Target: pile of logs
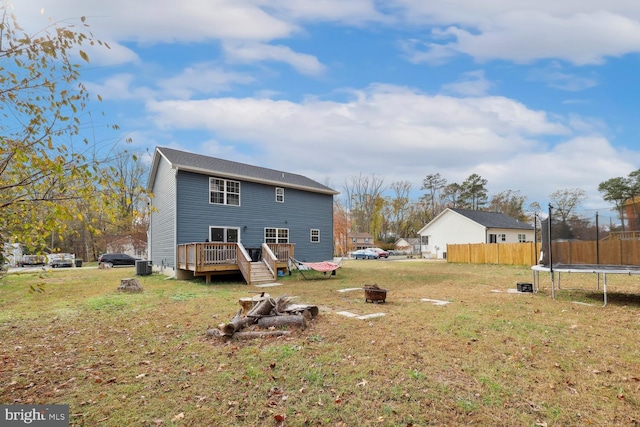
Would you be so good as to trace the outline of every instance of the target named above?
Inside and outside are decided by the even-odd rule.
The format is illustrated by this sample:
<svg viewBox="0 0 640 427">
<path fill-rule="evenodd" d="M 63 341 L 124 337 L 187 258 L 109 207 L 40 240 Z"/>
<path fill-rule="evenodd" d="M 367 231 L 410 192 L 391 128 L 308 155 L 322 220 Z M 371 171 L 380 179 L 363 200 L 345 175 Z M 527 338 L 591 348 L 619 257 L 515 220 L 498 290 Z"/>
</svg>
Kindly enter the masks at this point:
<svg viewBox="0 0 640 427">
<path fill-rule="evenodd" d="M 278 336 L 290 334 L 292 329 L 305 329 L 309 320 L 316 316 L 319 311 L 317 306 L 302 304 L 291 304 L 291 297 L 284 295 L 274 299 L 263 292 L 259 297 L 249 298 L 242 298 L 239 302 L 241 307 L 233 318 L 229 322 L 218 325 L 217 329 L 207 329 L 207 335 L 217 337 L 224 340 L 235 339 L 248 339 L 262 337 Z"/>
</svg>

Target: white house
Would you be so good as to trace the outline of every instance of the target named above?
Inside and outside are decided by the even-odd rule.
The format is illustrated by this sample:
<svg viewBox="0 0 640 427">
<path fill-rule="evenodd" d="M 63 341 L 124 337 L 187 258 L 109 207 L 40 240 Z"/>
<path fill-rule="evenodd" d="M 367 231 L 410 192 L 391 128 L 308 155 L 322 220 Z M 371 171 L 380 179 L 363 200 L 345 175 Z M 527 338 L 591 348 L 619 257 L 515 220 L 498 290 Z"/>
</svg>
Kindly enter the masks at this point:
<svg viewBox="0 0 640 427">
<path fill-rule="evenodd" d="M 396 250 L 412 254 L 420 254 L 420 238 L 399 238 L 394 245 Z"/>
<path fill-rule="evenodd" d="M 421 253 L 424 258 L 433 258 L 446 259 L 446 249 L 448 244 L 485 243 L 508 243 L 529 242 L 534 240 L 534 227 L 502 213 L 474 210 L 447 208 L 421 229 L 418 233 L 421 239 Z"/>
</svg>

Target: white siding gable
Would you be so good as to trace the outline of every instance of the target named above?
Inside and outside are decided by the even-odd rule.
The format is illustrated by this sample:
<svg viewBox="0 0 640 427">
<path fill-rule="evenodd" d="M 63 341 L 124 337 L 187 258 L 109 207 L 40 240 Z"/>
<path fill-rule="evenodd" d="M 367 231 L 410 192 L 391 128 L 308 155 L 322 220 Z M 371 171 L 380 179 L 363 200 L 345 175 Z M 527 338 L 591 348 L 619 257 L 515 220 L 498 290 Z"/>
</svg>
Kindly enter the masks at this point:
<svg viewBox="0 0 640 427">
<path fill-rule="evenodd" d="M 420 236 L 428 236 L 428 245 L 423 244 L 421 250 L 424 257 L 429 258 L 442 258 L 447 244 L 460 243 L 485 243 L 485 227 L 453 211 L 444 211 L 442 214 L 426 226 L 419 232 Z"/>
<path fill-rule="evenodd" d="M 490 234 L 496 234 L 495 243 L 517 243 L 519 235 L 525 235 L 525 241 L 533 241 L 534 230 L 511 228 L 488 228 L 466 216 L 455 211 L 447 209 L 435 218 L 418 232 L 422 239 L 421 252 L 423 257 L 428 258 L 437 258 L 442 259 L 448 244 L 467 244 L 490 243 Z M 504 240 L 501 239 L 504 234 Z"/>
</svg>

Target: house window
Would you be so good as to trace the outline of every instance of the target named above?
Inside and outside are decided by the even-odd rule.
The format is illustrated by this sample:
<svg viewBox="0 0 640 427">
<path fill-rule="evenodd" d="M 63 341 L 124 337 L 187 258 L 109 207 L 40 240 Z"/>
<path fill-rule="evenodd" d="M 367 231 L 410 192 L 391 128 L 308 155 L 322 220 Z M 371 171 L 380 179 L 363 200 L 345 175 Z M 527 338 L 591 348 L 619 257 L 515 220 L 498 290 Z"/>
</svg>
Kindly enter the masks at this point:
<svg viewBox="0 0 640 427">
<path fill-rule="evenodd" d="M 526 242 L 526 234 L 518 234 L 518 242 Z"/>
<path fill-rule="evenodd" d="M 276 187 L 275 190 L 275 198 L 276 202 L 283 203 L 284 203 L 284 188 L 278 187 Z"/>
<path fill-rule="evenodd" d="M 265 228 L 265 235 L 264 239 L 265 243 L 289 243 L 289 230 L 282 228 Z"/>
<path fill-rule="evenodd" d="M 489 243 L 497 243 L 497 235 L 495 234 L 489 234 Z"/>
<path fill-rule="evenodd" d="M 506 234 L 500 234 L 498 235 L 500 240 L 500 241 L 505 242 L 506 240 Z"/>
<path fill-rule="evenodd" d="M 240 183 L 241 182 L 217 178 L 210 178 L 210 203 L 217 204 L 239 206 L 240 204 Z"/>
<path fill-rule="evenodd" d="M 357 238 L 356 240 L 356 238 L 352 238 L 352 242 L 355 243 L 356 243 Z"/>
<path fill-rule="evenodd" d="M 240 232 L 239 228 L 217 227 L 210 227 L 210 241 L 213 242 L 236 243 L 240 241 L 239 238 Z"/>
<path fill-rule="evenodd" d="M 421 236 L 421 245 L 429 246 L 429 236 Z"/>
<path fill-rule="evenodd" d="M 318 229 L 311 229 L 310 232 L 310 241 L 313 243 L 319 243 L 320 241 L 320 230 Z"/>
<path fill-rule="evenodd" d="M 369 238 L 364 238 L 365 243 L 368 243 L 369 242 Z"/>
</svg>

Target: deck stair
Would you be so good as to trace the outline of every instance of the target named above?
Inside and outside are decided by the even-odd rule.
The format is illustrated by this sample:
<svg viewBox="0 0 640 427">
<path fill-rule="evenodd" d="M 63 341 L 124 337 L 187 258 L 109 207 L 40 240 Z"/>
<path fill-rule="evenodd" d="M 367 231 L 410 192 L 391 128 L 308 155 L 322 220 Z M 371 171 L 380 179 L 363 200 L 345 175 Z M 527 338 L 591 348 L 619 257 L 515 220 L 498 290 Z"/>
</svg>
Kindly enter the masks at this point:
<svg viewBox="0 0 640 427">
<path fill-rule="evenodd" d="M 251 277 L 248 284 L 255 285 L 260 284 L 271 283 L 275 280 L 274 276 L 264 262 L 251 262 Z"/>
</svg>

